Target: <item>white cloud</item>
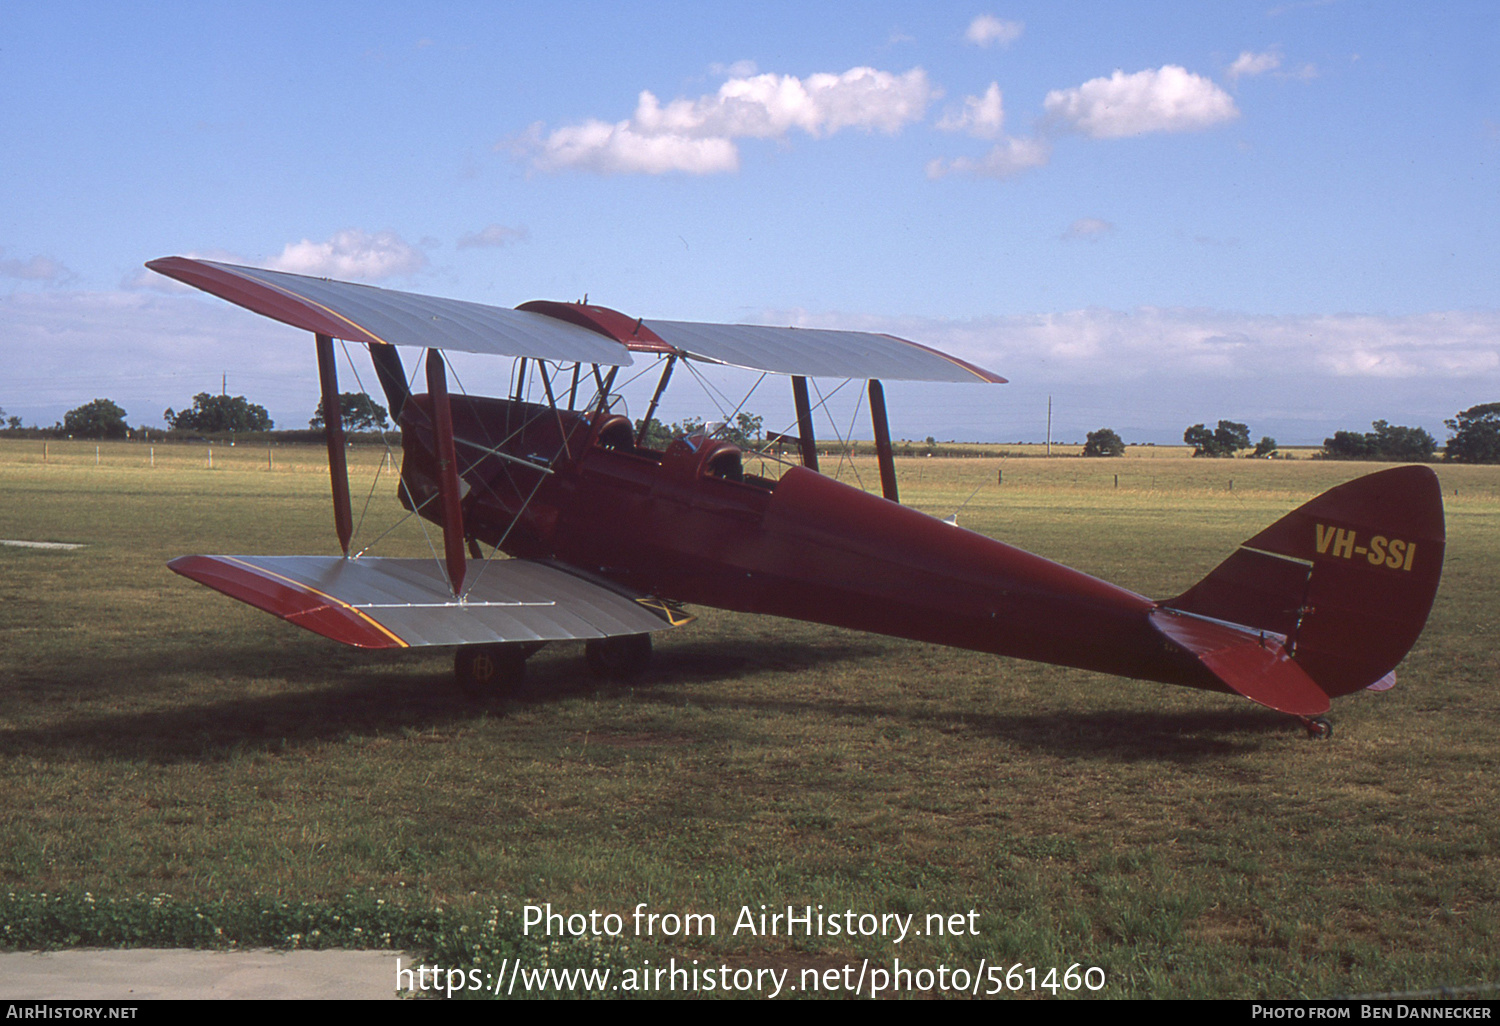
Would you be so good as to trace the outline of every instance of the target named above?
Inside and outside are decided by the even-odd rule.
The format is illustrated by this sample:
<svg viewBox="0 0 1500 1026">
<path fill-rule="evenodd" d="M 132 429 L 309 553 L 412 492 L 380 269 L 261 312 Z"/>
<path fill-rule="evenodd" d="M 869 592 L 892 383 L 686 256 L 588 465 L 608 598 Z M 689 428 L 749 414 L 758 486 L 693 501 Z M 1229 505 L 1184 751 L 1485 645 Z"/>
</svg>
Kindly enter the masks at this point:
<svg viewBox="0 0 1500 1026">
<path fill-rule="evenodd" d="M 9 258 L 0 260 L 0 276 L 38 282 L 51 285 L 65 283 L 75 279 L 77 275 L 63 263 L 45 255 L 34 255 L 26 260 Z"/>
<path fill-rule="evenodd" d="M 765 311 L 756 319 L 763 323 L 881 331 L 930 345 L 1008 377 L 1011 383 L 991 394 L 976 388 L 955 405 L 953 388 L 933 386 L 926 411 L 903 401 L 898 385 L 887 387 L 896 430 L 912 437 L 967 430 L 965 437 L 997 439 L 1043 438 L 1047 396 L 1057 397 L 1054 439 L 1109 425 L 1128 439 L 1178 442 L 1186 425 L 1225 417 L 1246 422 L 1286 444 L 1316 444 L 1339 429 L 1367 430 L 1372 419 L 1424 426 L 1441 440 L 1443 419 L 1500 393 L 1500 310 L 1439 312 L 1395 317 L 1357 314 L 1272 316 L 1203 309 L 1141 307 L 1131 310 L 1091 309 L 967 320 Z M 922 428 L 899 426 L 902 419 L 921 421 Z"/>
<path fill-rule="evenodd" d="M 710 65 L 710 72 L 716 76 L 737 77 L 749 77 L 758 73 L 758 67 L 755 61 L 747 59 L 742 59 L 727 65 L 717 63 Z"/>
<path fill-rule="evenodd" d="M 148 292 L 51 290 L 0 297 L 0 334 L 13 344 L 0 348 L 0 376 L 10 383 L 17 401 L 6 401 L 8 411 L 45 426 L 61 419 L 65 411 L 96 397 L 109 397 L 127 410 L 130 424 L 160 425 L 163 409 L 184 407 L 196 392 L 218 391 L 221 375 L 227 373 L 230 390 L 268 408 L 280 427 L 304 424 L 317 403 L 317 377 L 311 336 L 200 294 L 170 296 Z"/>
<path fill-rule="evenodd" d="M 947 161 L 936 159 L 928 163 L 926 170 L 928 178 L 937 179 L 953 174 L 1007 180 L 1028 170 L 1046 165 L 1050 159 L 1051 147 L 1045 140 L 1024 138 L 1009 138 L 1001 141 L 982 158 L 957 157 Z"/>
<path fill-rule="evenodd" d="M 372 234 L 354 227 L 337 233 L 323 243 L 305 239 L 297 243 L 287 243 L 281 254 L 265 263 L 269 269 L 316 276 L 374 280 L 415 273 L 427 265 L 427 258 L 421 250 L 407 243 L 393 232 L 385 231 Z"/>
<path fill-rule="evenodd" d="M 1462 311 L 1393 316 L 1346 314 L 1273 316 L 1200 309 L 1140 307 L 1130 312 L 1095 308 L 1054 313 L 964 320 L 862 317 L 777 312 L 762 320 L 811 327 L 842 325 L 851 329 L 883 331 L 930 344 L 1017 380 L 1027 376 L 1046 381 L 1077 380 L 1096 381 L 1217 377 L 1253 380 L 1272 390 L 1291 379 L 1372 379 L 1391 385 L 1389 379 L 1418 378 L 1446 384 L 1471 377 L 1487 381 L 1480 390 L 1500 387 L 1500 311 Z"/>
<path fill-rule="evenodd" d="M 1065 240 L 1080 240 L 1095 241 L 1115 231 L 1115 225 L 1108 221 L 1096 218 L 1081 218 L 1071 223 L 1061 236 Z"/>
<path fill-rule="evenodd" d="M 1146 308 L 1128 310 L 1088 309 L 1015 316 L 951 319 L 762 311 L 760 323 L 883 331 L 937 347 L 1011 378 L 1007 387 L 931 386 L 926 408 L 901 396 L 902 383 L 887 383 L 894 428 L 908 437 L 1042 438 L 1047 396 L 1057 396 L 1058 438 L 1107 425 L 1134 440 L 1177 441 L 1186 425 L 1227 416 L 1289 444 L 1320 441 L 1337 429 L 1367 430 L 1372 419 L 1425 426 L 1441 439 L 1443 418 L 1500 394 L 1500 310 L 1437 312 L 1393 317 L 1363 314 L 1269 316 L 1215 310 Z M 131 423 L 159 423 L 160 410 L 181 407 L 196 392 L 217 390 L 221 373 L 228 372 L 231 391 L 266 406 L 280 425 L 304 424 L 317 402 L 316 368 L 310 335 L 209 297 L 49 289 L 0 294 L 0 377 L 11 389 L 0 401 L 28 423 L 52 424 L 69 409 L 98 396 L 111 398 L 129 410 Z M 494 361 L 477 358 L 465 381 L 478 392 L 474 379 L 495 371 Z"/>
<path fill-rule="evenodd" d="M 1095 78 L 1078 87 L 1048 92 L 1043 107 L 1053 120 L 1095 138 L 1117 138 L 1155 132 L 1179 132 L 1201 130 L 1239 117 L 1233 98 L 1214 82 L 1172 64 L 1156 70 L 1147 70 L 1128 75 L 1117 69 L 1110 78 Z"/>
<path fill-rule="evenodd" d="M 1233 83 L 1240 78 L 1257 76 L 1279 68 L 1281 64 L 1281 55 L 1273 50 L 1257 54 L 1244 50 L 1226 70 L 1225 77 Z"/>
<path fill-rule="evenodd" d="M 530 153 L 534 168 L 546 171 L 572 168 L 603 173 L 663 173 L 671 171 L 702 174 L 737 171 L 739 164 L 737 138 L 784 138 L 795 129 L 818 139 L 850 127 L 890 134 L 923 117 L 929 104 L 940 95 L 919 67 L 899 75 L 860 66 L 840 74 L 819 73 L 804 78 L 767 74 L 729 78 L 716 93 L 692 99 L 679 98 L 663 105 L 651 91 L 641 91 L 633 118 L 613 124 L 595 119 L 547 132 L 536 125 L 521 148 Z"/>
<path fill-rule="evenodd" d="M 962 111 L 946 113 L 936 126 L 939 130 L 952 132 L 963 131 L 977 138 L 996 139 L 1001 135 L 1004 121 L 1003 99 L 998 84 L 992 82 L 983 97 L 966 96 Z"/>
<path fill-rule="evenodd" d="M 729 138 L 700 139 L 682 135 L 641 133 L 628 120 L 613 124 L 591 119 L 583 124 L 556 129 L 535 147 L 532 166 L 543 171 L 574 169 L 606 174 L 621 173 L 659 174 L 676 171 L 692 174 L 705 174 L 737 171 L 739 166 L 738 150 Z"/>
<path fill-rule="evenodd" d="M 500 247 L 516 242 L 523 242 L 529 240 L 529 231 L 525 226 L 513 227 L 493 223 L 476 232 L 467 233 L 459 238 L 456 248 L 493 247 Z"/>
<path fill-rule="evenodd" d="M 1006 21 L 989 14 L 983 14 L 973 18 L 964 36 L 968 42 L 985 48 L 997 42 L 1003 46 L 1007 46 L 1021 35 L 1024 29 L 1024 22 Z"/>
</svg>

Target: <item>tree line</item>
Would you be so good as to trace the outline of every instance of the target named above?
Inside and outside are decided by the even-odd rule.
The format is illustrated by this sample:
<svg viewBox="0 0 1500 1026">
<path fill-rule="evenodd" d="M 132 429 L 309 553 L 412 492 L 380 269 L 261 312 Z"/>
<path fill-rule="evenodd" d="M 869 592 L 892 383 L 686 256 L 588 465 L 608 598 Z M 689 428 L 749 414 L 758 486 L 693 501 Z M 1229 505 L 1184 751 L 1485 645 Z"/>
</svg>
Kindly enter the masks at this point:
<svg viewBox="0 0 1500 1026">
<path fill-rule="evenodd" d="M 1425 462 L 1437 458 L 1438 442 L 1424 428 L 1393 425 L 1384 420 L 1376 420 L 1370 432 L 1340 431 L 1324 441 L 1322 455 L 1330 459 L 1359 460 L 1378 460 L 1392 462 Z M 1443 422 L 1451 434 L 1442 448 L 1442 458 L 1447 461 L 1465 463 L 1500 463 L 1500 402 L 1476 405 Z"/>
<path fill-rule="evenodd" d="M 1423 428 L 1395 425 L 1377 419 L 1369 432 L 1340 430 L 1325 440 L 1319 456 L 1329 459 L 1422 462 L 1437 458 L 1438 441 Z M 242 397 L 197 393 L 189 407 L 179 411 L 168 408 L 162 415 L 172 431 L 210 434 L 270 431 L 275 427 L 265 408 Z M 1500 402 L 1475 405 L 1444 422 L 1452 434 L 1442 449 L 1443 460 L 1467 463 L 1500 463 Z M 109 399 L 99 398 L 67 412 L 51 429 L 29 429 L 43 435 L 106 439 L 130 437 L 126 411 Z M 1212 430 L 1202 423 L 1188 427 L 1182 437 L 1198 457 L 1231 458 L 1252 447 L 1249 425 L 1221 419 Z M 339 402 L 343 425 L 350 431 L 385 430 L 389 422 L 388 410 L 363 393 L 341 393 Z M 703 421 L 693 418 L 669 425 L 653 419 L 636 423 L 638 445 L 654 449 L 665 448 L 671 440 L 703 429 Z M 742 412 L 718 430 L 718 435 L 745 448 L 755 444 L 762 434 L 762 417 Z M 1127 446 L 1115 430 L 1104 428 L 1088 433 L 1082 455 L 1092 457 L 1122 456 Z M 1260 458 L 1274 458 L 1279 451 L 1275 438 L 1263 436 L 1248 455 Z M 0 408 L 0 423 L 9 434 L 24 431 L 20 417 L 8 415 Z M 321 431 L 325 422 L 321 399 L 308 428 Z"/>
<path fill-rule="evenodd" d="M 1438 458 L 1438 442 L 1424 428 L 1395 425 L 1377 419 L 1369 432 L 1340 430 L 1325 440 L 1318 457 L 1337 460 L 1369 460 L 1391 462 L 1427 462 Z M 1500 402 L 1477 405 L 1444 422 L 1452 434 L 1442 449 L 1442 459 L 1452 462 L 1473 463 L 1500 463 Z M 1194 457 L 1231 458 L 1252 447 L 1249 425 L 1221 419 L 1213 430 L 1200 423 L 1185 429 L 1183 441 L 1194 448 Z M 1088 434 L 1082 455 L 1097 457 L 1123 456 L 1126 445 L 1113 429 L 1103 428 Z M 1249 455 L 1258 458 L 1274 458 L 1279 450 L 1275 438 L 1263 436 Z"/>
<path fill-rule="evenodd" d="M 169 408 L 162 414 L 170 431 L 200 434 L 222 434 L 271 431 L 275 424 L 263 406 L 249 402 L 246 397 L 197 393 L 190 406 L 179 411 Z M 62 420 L 51 427 L 29 429 L 41 435 L 98 439 L 120 439 L 131 437 L 132 430 L 127 423 L 127 411 L 111 400 L 100 398 L 68 411 Z M 389 420 L 387 410 L 364 393 L 341 393 L 340 400 L 342 423 L 350 431 L 385 430 Z M 23 432 L 21 417 L 7 416 L 0 408 L 0 421 L 8 432 Z M 324 426 L 323 405 L 321 399 L 309 424 L 309 429 L 322 430 Z"/>
</svg>

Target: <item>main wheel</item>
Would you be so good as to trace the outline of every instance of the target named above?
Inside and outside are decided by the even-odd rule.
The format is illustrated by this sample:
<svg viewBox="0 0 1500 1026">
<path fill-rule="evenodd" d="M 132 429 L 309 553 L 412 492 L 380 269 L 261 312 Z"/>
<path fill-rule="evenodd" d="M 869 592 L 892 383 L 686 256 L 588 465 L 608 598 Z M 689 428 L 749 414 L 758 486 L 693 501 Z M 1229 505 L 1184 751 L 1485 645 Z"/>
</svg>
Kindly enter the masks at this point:
<svg viewBox="0 0 1500 1026">
<path fill-rule="evenodd" d="M 1304 721 L 1309 737 L 1316 740 L 1329 740 L 1333 734 L 1333 727 L 1331 721 L 1325 717 L 1318 717 Z"/>
<path fill-rule="evenodd" d="M 526 660 L 530 653 L 524 645 L 514 644 L 465 645 L 455 652 L 455 680 L 460 691 L 468 697 L 476 699 L 504 695 L 514 690 L 524 679 Z"/>
<path fill-rule="evenodd" d="M 586 661 L 591 671 L 597 676 L 612 679 L 621 679 L 635 676 L 644 671 L 650 662 L 652 650 L 651 636 L 647 633 L 590 640 L 586 643 L 585 652 Z"/>
</svg>

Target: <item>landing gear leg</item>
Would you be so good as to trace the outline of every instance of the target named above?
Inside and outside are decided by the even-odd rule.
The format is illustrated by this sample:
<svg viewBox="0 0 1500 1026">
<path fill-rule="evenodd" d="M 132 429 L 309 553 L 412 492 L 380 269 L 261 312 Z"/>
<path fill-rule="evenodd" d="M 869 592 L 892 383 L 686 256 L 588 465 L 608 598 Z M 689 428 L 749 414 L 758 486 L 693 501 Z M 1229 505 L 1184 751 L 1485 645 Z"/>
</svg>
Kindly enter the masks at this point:
<svg viewBox="0 0 1500 1026">
<path fill-rule="evenodd" d="M 1327 740 L 1332 738 L 1333 728 L 1331 721 L 1326 717 L 1321 716 L 1316 718 L 1298 717 L 1306 729 L 1310 738 L 1316 740 Z"/>
<path fill-rule="evenodd" d="M 455 652 L 455 681 L 460 692 L 470 699 L 501 697 L 514 691 L 524 679 L 527 658 L 536 650 L 534 646 L 523 644 L 464 645 Z"/>
<path fill-rule="evenodd" d="M 590 640 L 586 643 L 585 657 L 590 670 L 597 676 L 610 679 L 622 679 L 636 676 L 643 672 L 649 664 L 652 652 L 651 634 L 639 634 Z"/>
</svg>

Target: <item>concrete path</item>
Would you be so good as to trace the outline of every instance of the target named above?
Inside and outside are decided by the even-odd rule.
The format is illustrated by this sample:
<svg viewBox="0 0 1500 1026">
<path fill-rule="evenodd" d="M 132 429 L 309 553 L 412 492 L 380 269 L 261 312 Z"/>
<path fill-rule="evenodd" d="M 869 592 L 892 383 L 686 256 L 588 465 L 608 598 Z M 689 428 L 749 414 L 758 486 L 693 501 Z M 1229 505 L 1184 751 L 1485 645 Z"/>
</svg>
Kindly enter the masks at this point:
<svg viewBox="0 0 1500 1026">
<path fill-rule="evenodd" d="M 268 950 L 226 952 L 193 950 L 137 949 L 113 950 L 88 949 L 41 953 L 0 953 L 0 999 L 20 1000 L 243 999 L 395 999 L 397 958 L 405 969 L 413 966 L 413 957 L 405 952 L 328 950 L 287 952 Z"/>
</svg>

